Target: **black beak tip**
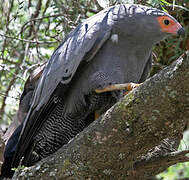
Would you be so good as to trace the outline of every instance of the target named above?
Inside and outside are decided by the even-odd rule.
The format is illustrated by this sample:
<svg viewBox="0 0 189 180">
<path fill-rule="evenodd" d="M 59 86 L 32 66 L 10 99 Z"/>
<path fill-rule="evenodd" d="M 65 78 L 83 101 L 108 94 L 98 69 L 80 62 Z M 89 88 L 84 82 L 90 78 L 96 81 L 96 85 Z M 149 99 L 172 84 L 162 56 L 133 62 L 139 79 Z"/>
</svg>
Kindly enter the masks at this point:
<svg viewBox="0 0 189 180">
<path fill-rule="evenodd" d="M 185 37 L 186 31 L 185 32 L 184 28 L 180 28 L 177 33 L 179 36 Z"/>
</svg>

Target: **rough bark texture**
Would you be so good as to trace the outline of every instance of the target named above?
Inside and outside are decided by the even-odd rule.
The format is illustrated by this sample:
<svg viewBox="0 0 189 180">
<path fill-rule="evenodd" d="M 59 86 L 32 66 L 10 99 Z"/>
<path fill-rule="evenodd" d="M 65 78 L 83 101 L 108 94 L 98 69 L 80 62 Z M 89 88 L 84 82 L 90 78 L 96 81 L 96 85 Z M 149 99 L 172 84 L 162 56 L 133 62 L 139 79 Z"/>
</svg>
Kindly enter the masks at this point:
<svg viewBox="0 0 189 180">
<path fill-rule="evenodd" d="M 170 66 L 166 68 L 148 80 L 142 85 L 127 95 L 110 109 L 101 117 L 93 123 L 70 142 L 59 150 L 58 152 L 38 163 L 32 167 L 18 170 L 13 179 L 86 179 L 90 180 L 97 179 L 133 179 L 142 180 L 147 179 L 162 171 L 168 167 L 178 162 L 184 162 L 189 160 L 185 155 L 188 151 L 177 152 L 178 145 L 181 139 L 185 125 L 189 118 L 189 57 L 186 53 Z"/>
</svg>

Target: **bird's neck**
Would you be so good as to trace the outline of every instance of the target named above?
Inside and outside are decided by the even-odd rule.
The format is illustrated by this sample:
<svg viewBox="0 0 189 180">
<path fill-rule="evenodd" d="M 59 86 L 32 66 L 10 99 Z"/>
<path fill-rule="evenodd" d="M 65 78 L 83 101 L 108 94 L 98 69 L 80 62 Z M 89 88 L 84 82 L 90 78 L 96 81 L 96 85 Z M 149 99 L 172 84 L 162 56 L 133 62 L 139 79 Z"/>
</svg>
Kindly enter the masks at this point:
<svg viewBox="0 0 189 180">
<path fill-rule="evenodd" d="M 113 41 L 110 41 L 110 44 L 107 46 L 111 46 L 112 56 L 112 58 L 119 59 L 120 59 L 120 63 L 119 65 L 121 69 L 121 72 L 123 72 L 124 82 L 130 81 L 137 82 L 139 81 L 141 77 L 144 70 L 146 64 L 149 59 L 151 52 L 151 51 L 153 44 L 148 42 L 144 42 L 140 43 L 137 42 L 132 40 L 132 39 L 120 37 L 118 36 L 117 42 Z"/>
</svg>

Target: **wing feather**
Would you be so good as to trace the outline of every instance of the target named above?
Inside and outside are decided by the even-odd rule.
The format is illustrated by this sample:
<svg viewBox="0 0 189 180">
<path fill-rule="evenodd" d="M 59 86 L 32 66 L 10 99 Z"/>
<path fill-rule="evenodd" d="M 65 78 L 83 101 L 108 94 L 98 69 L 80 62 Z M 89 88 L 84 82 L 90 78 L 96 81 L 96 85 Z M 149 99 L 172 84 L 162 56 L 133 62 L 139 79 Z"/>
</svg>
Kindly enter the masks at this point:
<svg viewBox="0 0 189 180">
<path fill-rule="evenodd" d="M 98 42 L 98 46 L 102 46 L 105 41 L 109 38 L 111 31 L 111 27 L 108 23 L 108 14 L 107 12 L 99 16 L 95 16 L 93 21 L 88 20 L 79 25 L 74 31 L 72 31 L 63 43 L 56 49 L 51 58 L 40 80 L 35 96 L 32 106 L 38 109 L 47 102 L 50 96 L 60 82 L 63 84 L 68 84 L 71 80 L 75 73 L 81 61 L 88 61 L 92 59 L 92 57 L 89 59 L 84 59 L 85 55 L 97 44 L 94 43 Z M 99 49 L 98 47 L 92 54 L 95 55 Z M 87 29 L 86 27 L 87 24 Z"/>
<path fill-rule="evenodd" d="M 110 37 L 112 25 L 112 21 L 108 21 L 111 15 L 111 8 L 108 9 L 88 19 L 82 23 L 73 30 L 65 39 L 55 51 L 52 56 L 44 70 L 42 74 L 37 87 L 35 90 L 33 99 L 31 107 L 27 116 L 25 120 L 24 124 L 19 140 L 13 161 L 13 167 L 17 167 L 21 158 L 31 143 L 32 139 L 39 130 L 46 118 L 42 115 L 52 110 L 54 106 L 54 103 L 52 95 L 56 88 L 60 83 L 64 86 L 68 85 L 75 73 L 78 67 L 81 63 L 85 61 L 87 62 L 92 60 L 95 55 L 103 45 L 108 38 Z"/>
</svg>

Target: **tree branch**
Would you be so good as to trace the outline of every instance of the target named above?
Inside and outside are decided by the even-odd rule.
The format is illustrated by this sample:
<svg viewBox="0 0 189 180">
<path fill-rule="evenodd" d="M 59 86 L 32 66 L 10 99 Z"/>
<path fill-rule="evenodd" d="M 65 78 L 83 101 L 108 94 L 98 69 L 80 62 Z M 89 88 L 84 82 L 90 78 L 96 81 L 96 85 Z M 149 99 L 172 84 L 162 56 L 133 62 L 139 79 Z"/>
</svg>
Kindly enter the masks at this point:
<svg viewBox="0 0 189 180">
<path fill-rule="evenodd" d="M 24 39 L 10 36 L 6 35 L 0 34 L 0 36 L 8 38 L 17 40 L 30 43 L 43 44 L 47 44 L 45 43 L 49 44 L 56 43 L 58 42 L 52 41 L 46 41 L 42 42 L 44 41 L 40 41 L 34 40 L 36 41 Z"/>
<path fill-rule="evenodd" d="M 43 160 L 32 167 L 17 171 L 13 179 L 50 179 L 54 177 L 58 179 L 134 179 L 139 179 L 143 180 L 153 176 L 167 168 L 169 166 L 179 162 L 189 161 L 189 158 L 184 155 L 189 151 L 176 152 L 184 130 L 184 127 L 189 118 L 189 67 L 189 58 L 188 53 L 186 53 L 172 64 L 148 80 L 142 85 L 130 93 L 111 108 L 107 112 L 78 135 L 70 142 L 53 155 Z"/>
</svg>

